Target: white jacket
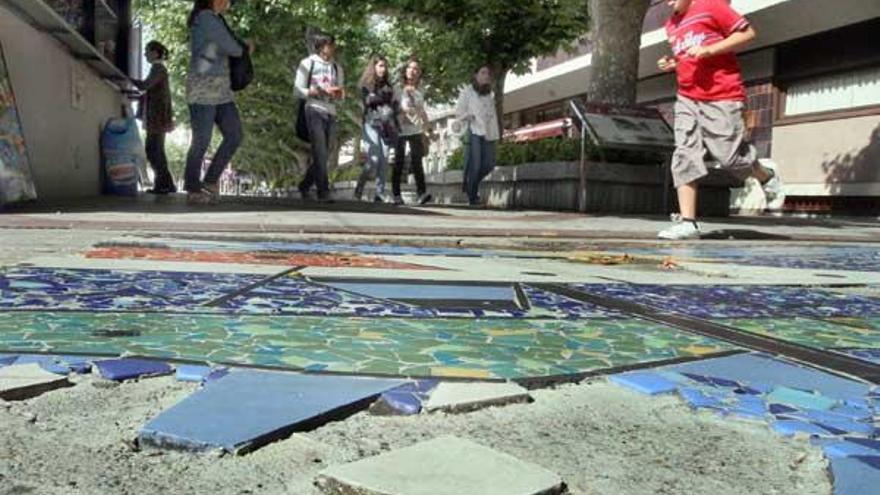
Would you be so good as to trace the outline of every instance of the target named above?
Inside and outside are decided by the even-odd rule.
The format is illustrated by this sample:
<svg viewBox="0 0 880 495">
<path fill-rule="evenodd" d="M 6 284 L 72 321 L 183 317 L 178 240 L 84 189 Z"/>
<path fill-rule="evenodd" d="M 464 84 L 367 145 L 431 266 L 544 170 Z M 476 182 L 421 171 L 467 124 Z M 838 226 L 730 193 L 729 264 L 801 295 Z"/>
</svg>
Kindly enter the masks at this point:
<svg viewBox="0 0 880 495">
<path fill-rule="evenodd" d="M 496 141 L 500 139 L 500 134 L 494 97 L 494 92 L 487 95 L 479 95 L 470 84 L 461 91 L 456 108 L 456 118 L 469 124 L 472 133 L 482 137 L 489 141 Z"/>
</svg>

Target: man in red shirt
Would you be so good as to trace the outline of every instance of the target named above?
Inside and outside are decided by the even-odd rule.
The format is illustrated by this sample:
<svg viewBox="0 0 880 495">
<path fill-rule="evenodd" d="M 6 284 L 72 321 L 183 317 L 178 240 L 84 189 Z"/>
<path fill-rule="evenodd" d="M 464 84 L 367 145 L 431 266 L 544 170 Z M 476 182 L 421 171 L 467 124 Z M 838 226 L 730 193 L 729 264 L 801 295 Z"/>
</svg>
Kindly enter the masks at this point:
<svg viewBox="0 0 880 495">
<path fill-rule="evenodd" d="M 674 57 L 662 57 L 657 66 L 664 72 L 677 72 L 678 92 L 675 108 L 675 132 L 676 146 L 671 167 L 680 207 L 680 220 L 658 234 L 659 238 L 671 240 L 700 238 L 697 214 L 698 180 L 709 174 L 704 158 L 706 150 L 717 163 L 717 167 L 725 169 L 740 180 L 753 176 L 762 183 L 768 200 L 780 194 L 781 186 L 777 174 L 770 166 L 759 163 L 755 148 L 745 140 L 745 126 L 743 116 L 746 95 L 741 73 L 735 52 L 756 37 L 756 32 L 745 18 L 731 8 L 728 0 L 668 0 L 674 11 L 665 27 Z"/>
</svg>

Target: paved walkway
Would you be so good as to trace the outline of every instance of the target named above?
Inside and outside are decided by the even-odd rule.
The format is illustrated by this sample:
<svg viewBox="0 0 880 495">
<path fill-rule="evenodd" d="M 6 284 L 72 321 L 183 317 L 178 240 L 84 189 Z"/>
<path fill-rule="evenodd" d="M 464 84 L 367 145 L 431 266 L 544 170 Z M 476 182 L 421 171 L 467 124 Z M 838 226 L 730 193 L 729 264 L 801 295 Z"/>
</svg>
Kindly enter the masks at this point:
<svg viewBox="0 0 880 495">
<path fill-rule="evenodd" d="M 143 197 L 138 199 L 98 198 L 57 205 L 48 204 L 15 208 L 0 216 L 0 228 L 82 229 L 155 232 L 244 233 L 444 236 L 467 237 L 528 237 L 534 239 L 627 239 L 650 240 L 666 225 L 668 219 L 660 217 L 602 216 L 552 212 L 512 211 L 446 207 L 416 208 L 341 201 L 333 204 L 306 203 L 294 200 L 270 200 L 258 198 L 234 198 L 212 207 L 191 207 L 186 205 L 182 195 L 164 198 Z M 732 217 L 724 219 L 705 219 L 705 239 L 835 241 L 862 242 L 880 240 L 880 220 L 872 218 L 816 219 L 781 217 Z"/>
<path fill-rule="evenodd" d="M 725 218 L 706 222 L 707 239 L 680 243 L 657 242 L 653 237 L 667 219 L 439 207 L 408 208 L 344 202 L 328 205 L 238 199 L 210 208 L 189 208 L 179 198 L 101 199 L 64 205 L 31 205 L 0 214 L 0 367 L 7 366 L 6 392 L 38 394 L 71 384 L 52 375 L 94 366 L 105 379 L 110 365 L 133 377 L 158 373 L 194 374 L 207 387 L 152 419 L 140 432 L 141 442 L 176 448 L 251 450 L 285 435 L 366 407 L 381 393 L 386 408 L 418 412 L 438 381 L 514 381 L 530 389 L 607 374 L 614 383 L 647 394 L 675 394 L 691 407 L 767 423 L 780 435 L 810 434 L 831 460 L 837 489 L 880 477 L 876 386 L 880 378 L 880 222 L 870 219 Z M 233 398 L 245 397 L 250 416 L 227 408 Z M 194 433 L 191 424 L 233 425 Z M 22 376 L 39 384 L 22 388 Z M 345 484 L 374 483 L 347 477 Z"/>
</svg>

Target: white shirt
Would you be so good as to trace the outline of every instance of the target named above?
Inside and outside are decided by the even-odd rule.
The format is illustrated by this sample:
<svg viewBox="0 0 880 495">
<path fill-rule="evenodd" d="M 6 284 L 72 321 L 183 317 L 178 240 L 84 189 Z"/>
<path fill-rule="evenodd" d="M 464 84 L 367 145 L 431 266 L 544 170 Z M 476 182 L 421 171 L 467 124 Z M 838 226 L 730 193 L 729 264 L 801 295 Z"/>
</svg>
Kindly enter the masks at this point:
<svg viewBox="0 0 880 495">
<path fill-rule="evenodd" d="M 399 119 L 401 136 L 409 136 L 423 134 L 423 128 L 426 122 L 423 123 L 422 114 L 425 110 L 425 101 L 423 92 L 419 89 L 414 89 L 411 95 L 406 92 L 400 85 L 395 88 L 395 98 L 400 104 L 400 112 Z"/>
<path fill-rule="evenodd" d="M 500 132 L 498 123 L 494 97 L 494 93 L 483 95 L 478 94 L 471 84 L 461 91 L 456 108 L 456 118 L 469 123 L 471 132 L 476 135 L 483 137 L 489 141 L 496 141 L 500 139 Z"/>
<path fill-rule="evenodd" d="M 331 115 L 336 115 L 336 108 L 334 100 L 327 96 L 309 97 L 308 93 L 311 88 L 320 88 L 324 89 L 336 86 L 340 87 L 344 85 L 344 73 L 341 67 L 334 61 L 327 61 L 315 54 L 301 61 L 296 71 L 295 90 L 297 97 L 307 100 L 308 106 Z M 311 70 L 311 80 L 308 79 Z"/>
</svg>

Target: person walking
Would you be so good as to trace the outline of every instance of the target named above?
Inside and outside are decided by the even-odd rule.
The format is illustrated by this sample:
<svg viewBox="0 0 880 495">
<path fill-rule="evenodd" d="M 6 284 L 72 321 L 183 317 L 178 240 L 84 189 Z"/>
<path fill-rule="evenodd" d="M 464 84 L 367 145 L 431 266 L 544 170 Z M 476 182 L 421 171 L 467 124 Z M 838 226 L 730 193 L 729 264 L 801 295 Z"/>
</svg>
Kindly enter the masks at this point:
<svg viewBox="0 0 880 495">
<path fill-rule="evenodd" d="M 468 148 L 465 154 L 466 163 L 464 177 L 464 188 L 468 196 L 469 204 L 473 206 L 480 205 L 482 201 L 479 195 L 479 187 L 481 182 L 495 167 L 495 159 L 496 144 L 500 137 L 500 131 L 492 88 L 493 76 L 488 66 L 481 66 L 473 75 L 471 83 L 461 91 L 456 107 L 455 115 L 460 125 L 465 123 L 468 127 Z"/>
<path fill-rule="evenodd" d="M 241 57 L 245 50 L 253 51 L 253 44 L 243 46 L 231 33 L 221 15 L 229 9 L 231 0 L 195 0 L 188 20 L 191 56 L 186 84 L 186 90 L 191 119 L 192 137 L 186 163 L 185 186 L 190 201 L 194 203 L 212 203 L 219 197 L 219 179 L 242 142 L 243 134 L 241 120 L 235 101 L 230 78 L 229 57 Z M 215 124 L 219 127 L 223 138 L 203 179 L 201 173 L 205 155 L 210 145 Z"/>
<path fill-rule="evenodd" d="M 145 91 L 139 111 L 139 117 L 143 120 L 146 133 L 145 149 L 148 160 L 154 172 L 154 186 L 148 193 L 163 195 L 178 192 L 169 169 L 165 146 L 166 134 L 173 131 L 174 127 L 171 94 L 168 70 L 165 65 L 169 52 L 163 44 L 154 40 L 146 44 L 145 51 L 145 57 L 152 66 L 146 80 L 133 82 L 140 89 Z"/>
<path fill-rule="evenodd" d="M 768 200 L 782 193 L 778 172 L 757 160 L 757 150 L 745 139 L 746 129 L 743 116 L 746 97 L 741 71 L 735 52 L 757 37 L 748 20 L 731 8 L 728 0 L 668 0 L 673 12 L 665 28 L 675 57 L 666 56 L 657 61 L 661 71 L 677 73 L 678 93 L 674 111 L 676 148 L 672 158 L 671 170 L 678 197 L 680 213 L 674 224 L 658 233 L 659 238 L 669 240 L 695 239 L 701 236 L 697 215 L 698 181 L 709 174 L 704 158 L 707 150 L 719 167 L 742 181 L 752 175 L 761 182 Z"/>
<path fill-rule="evenodd" d="M 398 103 L 399 110 L 400 136 L 395 149 L 395 160 L 392 178 L 393 200 L 395 205 L 402 205 L 401 182 L 408 148 L 410 160 L 410 169 L 415 178 L 418 197 L 417 201 L 419 205 L 428 204 L 433 198 L 427 191 L 423 162 L 427 146 L 427 128 L 429 120 L 425 107 L 425 97 L 421 87 L 422 79 L 422 71 L 419 61 L 412 57 L 407 60 L 401 72 L 400 82 L 395 91 L 395 99 Z"/>
<path fill-rule="evenodd" d="M 390 83 L 387 58 L 375 54 L 370 60 L 360 80 L 360 87 L 364 109 L 363 128 L 363 139 L 366 150 L 366 161 L 355 190 L 355 199 L 361 199 L 366 182 L 371 174 L 375 174 L 376 188 L 373 201 L 379 203 L 384 201 L 389 149 L 397 143 L 399 134 L 396 105 L 393 88 Z"/>
<path fill-rule="evenodd" d="M 335 60 L 336 48 L 335 37 L 325 34 L 319 34 L 314 39 L 316 53 L 302 60 L 296 69 L 295 92 L 300 99 L 304 100 L 306 121 L 311 149 L 311 162 L 306 175 L 298 187 L 302 197 L 306 199 L 312 186 L 316 186 L 318 201 L 330 202 L 328 171 L 331 147 L 337 136 L 337 114 L 336 103 L 345 97 L 344 84 L 344 72 Z"/>
</svg>

